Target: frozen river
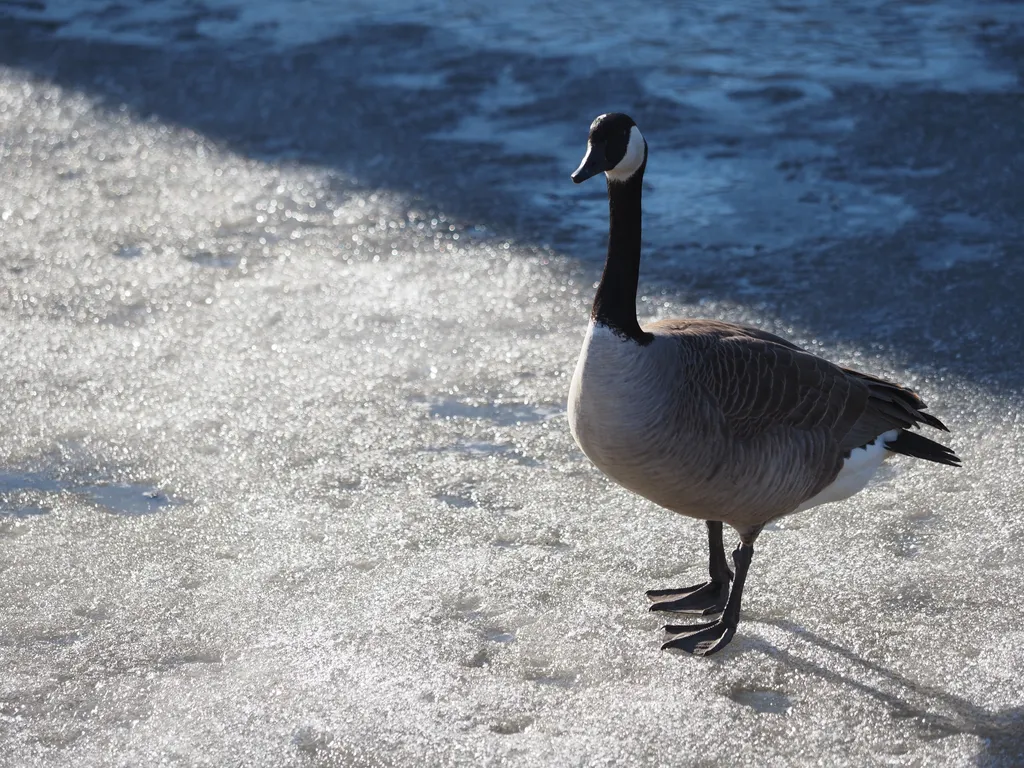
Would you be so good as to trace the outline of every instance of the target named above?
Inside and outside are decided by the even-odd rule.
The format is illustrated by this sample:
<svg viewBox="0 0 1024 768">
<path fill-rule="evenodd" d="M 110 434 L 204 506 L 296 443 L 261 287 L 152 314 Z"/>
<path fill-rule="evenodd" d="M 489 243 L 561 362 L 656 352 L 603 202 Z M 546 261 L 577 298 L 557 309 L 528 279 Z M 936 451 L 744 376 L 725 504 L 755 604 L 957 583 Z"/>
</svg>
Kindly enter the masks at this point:
<svg viewBox="0 0 1024 768">
<path fill-rule="evenodd" d="M 1023 402 L 1024 6 L 1012 2 L 751 0 L 716 3 L 647 2 L 170 0 L 139 2 L 0 0 L 0 766 L 411 766 L 1020 765 L 1024 758 Z M 650 142 L 641 315 L 693 314 L 757 323 L 832 359 L 914 385 L 950 428 L 963 470 L 897 459 L 863 495 L 775 525 L 760 538 L 737 637 L 725 652 L 705 660 L 660 652 L 662 617 L 646 613 L 645 589 L 694 583 L 707 566 L 703 525 L 675 517 L 608 483 L 572 444 L 564 401 L 603 253 L 607 209 L 601 184 L 571 185 L 591 118 L 611 109 L 632 113 Z"/>
</svg>

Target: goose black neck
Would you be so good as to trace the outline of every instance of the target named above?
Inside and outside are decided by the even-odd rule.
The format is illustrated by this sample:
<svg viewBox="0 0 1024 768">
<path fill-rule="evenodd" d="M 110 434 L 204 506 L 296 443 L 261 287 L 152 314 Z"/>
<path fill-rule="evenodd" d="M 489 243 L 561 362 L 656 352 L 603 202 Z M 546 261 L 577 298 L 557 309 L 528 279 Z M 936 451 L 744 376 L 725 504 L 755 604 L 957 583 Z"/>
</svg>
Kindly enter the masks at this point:
<svg viewBox="0 0 1024 768">
<path fill-rule="evenodd" d="M 607 258 L 593 304 L 592 318 L 595 322 L 606 326 L 618 334 L 641 344 L 648 344 L 652 337 L 640 329 L 636 314 L 636 307 L 642 234 L 641 209 L 643 166 L 632 176 L 625 181 L 608 181 L 610 227 Z"/>
</svg>

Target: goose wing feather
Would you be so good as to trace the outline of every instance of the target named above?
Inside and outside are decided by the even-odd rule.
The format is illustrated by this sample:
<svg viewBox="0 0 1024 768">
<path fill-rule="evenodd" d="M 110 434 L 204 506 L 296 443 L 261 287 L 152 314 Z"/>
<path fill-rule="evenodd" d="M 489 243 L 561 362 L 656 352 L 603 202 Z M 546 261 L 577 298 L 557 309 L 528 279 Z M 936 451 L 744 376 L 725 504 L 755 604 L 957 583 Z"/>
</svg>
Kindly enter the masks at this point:
<svg viewBox="0 0 1024 768">
<path fill-rule="evenodd" d="M 935 417 L 924 412 L 926 405 L 914 391 L 891 382 L 832 364 L 771 333 L 741 325 L 715 321 L 683 320 L 654 323 L 647 330 L 671 335 L 683 342 L 683 354 L 692 359 L 687 368 L 705 393 L 715 401 L 728 430 L 740 440 L 778 429 L 818 433 L 843 453 L 864 446 L 889 430 L 910 428 L 923 423 L 945 431 L 945 426 Z"/>
</svg>

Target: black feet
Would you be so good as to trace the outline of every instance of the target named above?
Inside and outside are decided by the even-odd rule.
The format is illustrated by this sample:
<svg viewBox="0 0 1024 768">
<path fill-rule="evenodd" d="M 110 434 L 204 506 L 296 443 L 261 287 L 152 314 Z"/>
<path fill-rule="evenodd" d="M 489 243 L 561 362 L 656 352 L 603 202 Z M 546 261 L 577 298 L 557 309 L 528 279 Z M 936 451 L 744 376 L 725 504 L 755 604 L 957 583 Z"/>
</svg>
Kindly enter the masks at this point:
<svg viewBox="0 0 1024 768">
<path fill-rule="evenodd" d="M 759 531 L 747 532 L 740 547 L 733 552 L 733 559 L 736 570 L 729 590 L 729 579 L 732 575 L 724 564 L 724 554 L 716 564 L 716 542 L 712 538 L 712 581 L 688 590 L 656 590 L 646 593 L 653 602 L 652 610 L 698 611 L 704 613 L 722 612 L 722 616 L 716 621 L 691 625 L 668 625 L 663 628 L 671 637 L 662 645 L 662 649 L 679 649 L 698 656 L 709 656 L 723 649 L 734 637 L 739 621 L 743 589 L 753 553 L 753 541 Z M 714 532 L 709 522 L 709 531 Z"/>
<path fill-rule="evenodd" d="M 729 585 L 733 578 L 733 574 L 727 564 L 722 535 L 722 523 L 718 521 L 707 521 L 709 553 L 709 581 L 683 589 L 671 589 L 651 590 L 646 593 L 652 603 L 650 610 L 708 615 L 720 613 L 724 610 L 729 594 Z"/>
<path fill-rule="evenodd" d="M 725 607 L 729 592 L 728 581 L 711 581 L 682 589 L 670 589 L 650 590 L 646 594 L 651 601 L 650 611 L 658 611 L 701 614 L 706 615 L 721 613 Z"/>
<path fill-rule="evenodd" d="M 665 625 L 664 630 L 673 636 L 661 646 L 663 650 L 678 649 L 686 651 L 697 656 L 709 656 L 724 648 L 732 639 L 736 632 L 736 625 L 723 619 L 713 622 L 691 625 Z"/>
</svg>

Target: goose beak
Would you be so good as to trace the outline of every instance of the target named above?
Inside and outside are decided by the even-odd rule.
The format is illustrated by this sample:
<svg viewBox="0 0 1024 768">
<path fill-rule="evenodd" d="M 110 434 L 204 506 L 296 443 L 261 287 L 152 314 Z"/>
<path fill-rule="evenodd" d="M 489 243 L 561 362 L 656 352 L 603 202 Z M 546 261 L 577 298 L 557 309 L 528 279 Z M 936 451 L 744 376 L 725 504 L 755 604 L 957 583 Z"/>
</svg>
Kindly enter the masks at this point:
<svg viewBox="0 0 1024 768">
<path fill-rule="evenodd" d="M 604 145 L 597 145 L 589 144 L 586 154 L 578 168 L 570 175 L 573 182 L 579 184 L 609 169 L 605 158 Z"/>
</svg>

